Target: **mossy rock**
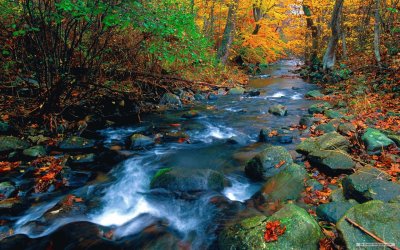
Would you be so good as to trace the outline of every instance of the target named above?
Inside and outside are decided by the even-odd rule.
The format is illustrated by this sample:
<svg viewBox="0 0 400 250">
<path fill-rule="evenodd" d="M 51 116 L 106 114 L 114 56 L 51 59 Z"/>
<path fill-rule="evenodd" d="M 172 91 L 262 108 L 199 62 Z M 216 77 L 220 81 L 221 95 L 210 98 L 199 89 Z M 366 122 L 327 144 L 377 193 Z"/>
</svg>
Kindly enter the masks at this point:
<svg viewBox="0 0 400 250">
<path fill-rule="evenodd" d="M 338 111 L 334 110 L 325 110 L 324 113 L 325 116 L 330 119 L 342 118 L 344 115 Z"/>
<path fill-rule="evenodd" d="M 305 188 L 303 180 L 307 178 L 307 172 L 303 167 L 296 164 L 292 164 L 276 175 L 268 179 L 268 180 L 261 189 L 260 192 L 266 202 L 272 202 L 277 201 L 284 202 L 288 200 L 297 200 Z"/>
<path fill-rule="evenodd" d="M 349 155 L 345 154 L 345 153 L 338 150 L 317 150 L 308 154 L 308 158 L 312 164 L 318 167 L 322 170 L 328 173 L 335 174 L 339 174 L 345 172 L 351 172 L 355 168 L 356 164 Z"/>
<path fill-rule="evenodd" d="M 368 152 L 371 154 L 377 154 L 381 152 L 384 148 L 386 148 L 391 145 L 395 144 L 395 142 L 387 137 L 387 136 L 378 130 L 376 129 L 368 128 L 363 135 L 362 138 L 363 141 L 367 147 Z"/>
<path fill-rule="evenodd" d="M 269 146 L 259 153 L 246 164 L 245 171 L 246 175 L 255 180 L 262 180 L 267 178 L 273 176 L 283 170 L 288 166 L 290 166 L 293 162 L 292 158 L 290 154 L 284 147 L 278 146 Z M 277 167 L 280 163 L 282 166 Z"/>
<path fill-rule="evenodd" d="M 332 106 L 327 102 L 321 102 L 323 103 L 319 103 L 311 105 L 308 110 L 309 114 L 316 114 L 316 113 L 320 114 L 324 113 L 324 111 L 332 108 Z"/>
<path fill-rule="evenodd" d="M 304 140 L 301 143 L 296 146 L 296 151 L 301 154 L 307 155 L 312 152 L 319 149 L 319 147 L 316 142 L 313 138 L 308 138 Z"/>
<path fill-rule="evenodd" d="M 263 216 L 257 216 L 242 220 L 243 221 L 227 227 L 220 233 L 218 241 L 219 248 L 222 250 L 257 249 L 263 250 L 282 249 L 318 249 L 318 244 L 323 235 L 319 226 L 315 219 L 307 213 L 307 211 L 293 204 L 288 204 L 268 218 Z M 276 221 L 280 221 L 281 225 L 286 227 L 285 233 L 279 237 L 277 241 L 273 242 L 265 242 L 263 235 L 264 235 L 266 223 L 270 221 Z"/>
<path fill-rule="evenodd" d="M 24 150 L 23 153 L 25 156 L 33 158 L 44 156 L 47 154 L 46 150 L 43 146 L 39 145 L 37 145 Z"/>
<path fill-rule="evenodd" d="M 319 98 L 324 96 L 324 94 L 323 94 L 318 90 L 311 90 L 313 91 L 308 91 L 305 95 L 305 97 L 310 98 Z"/>
<path fill-rule="evenodd" d="M 350 142 L 343 136 L 336 132 L 331 132 L 326 134 L 325 134 L 317 138 L 317 143 L 320 147 L 320 149 L 325 150 L 333 150 L 340 149 L 344 151 L 347 151 L 350 145 Z"/>
<path fill-rule="evenodd" d="M 382 171 L 377 169 L 373 167 L 365 167 L 360 169 L 355 173 L 344 178 L 342 182 L 344 193 L 346 198 L 351 198 L 356 200 L 360 202 L 365 202 L 371 200 L 381 200 L 387 202 L 391 201 L 394 202 L 400 202 L 400 184 L 391 181 L 391 176 Z"/>
<path fill-rule="evenodd" d="M 154 145 L 155 143 L 153 139 L 147 136 L 140 134 L 134 134 L 130 137 L 131 149 L 137 149 L 150 147 Z"/>
<path fill-rule="evenodd" d="M 280 104 L 272 106 L 271 106 L 268 111 L 270 113 L 277 116 L 286 116 L 288 112 L 286 107 Z"/>
<path fill-rule="evenodd" d="M 72 136 L 64 140 L 60 143 L 59 147 L 61 150 L 70 151 L 81 151 L 93 149 L 95 146 L 96 141 L 94 140 L 76 136 Z"/>
<path fill-rule="evenodd" d="M 352 123 L 341 123 L 338 127 L 338 129 L 337 129 L 340 134 L 344 135 L 348 135 L 350 133 L 355 133 L 357 129 L 356 128 Z"/>
<path fill-rule="evenodd" d="M 365 203 L 354 206 L 345 213 L 345 217 L 342 217 L 337 224 L 337 227 L 346 245 L 347 249 L 359 249 L 356 243 L 377 243 L 377 241 L 370 236 L 363 232 L 358 228 L 349 223 L 345 218 L 346 217 L 350 219 L 388 243 L 393 243 L 398 247 L 400 244 L 400 203 L 385 203 L 381 201 L 370 201 Z"/>
<path fill-rule="evenodd" d="M 319 218 L 324 221 L 327 221 L 333 223 L 337 223 L 344 215 L 347 211 L 355 205 L 359 203 L 353 200 L 351 201 L 345 201 L 333 202 L 319 205 L 317 208 L 316 213 Z"/>
<path fill-rule="evenodd" d="M 23 140 L 13 136 L 0 136 L 0 153 L 7 153 L 13 151 L 19 150 L 23 150 L 29 147 L 30 145 L 29 143 Z"/>
<path fill-rule="evenodd" d="M 328 123 L 324 124 L 321 124 L 316 127 L 315 130 L 316 131 L 327 133 L 336 131 L 336 129 L 333 125 L 332 123 Z"/>
<path fill-rule="evenodd" d="M 160 101 L 160 104 L 163 105 L 180 106 L 178 107 L 182 106 L 182 103 L 180 99 L 177 95 L 170 93 L 165 93 L 162 97 Z"/>
<path fill-rule="evenodd" d="M 236 88 L 231 88 L 228 93 L 231 95 L 243 95 L 245 91 L 245 89 L 241 87 L 234 87 Z"/>
</svg>

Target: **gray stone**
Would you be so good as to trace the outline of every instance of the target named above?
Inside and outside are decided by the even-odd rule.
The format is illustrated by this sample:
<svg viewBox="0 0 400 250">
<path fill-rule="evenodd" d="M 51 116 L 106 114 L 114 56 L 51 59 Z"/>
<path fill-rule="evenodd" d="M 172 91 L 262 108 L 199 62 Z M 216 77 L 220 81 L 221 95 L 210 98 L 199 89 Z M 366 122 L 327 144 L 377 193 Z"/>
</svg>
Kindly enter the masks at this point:
<svg viewBox="0 0 400 250">
<path fill-rule="evenodd" d="M 47 154 L 46 150 L 43 146 L 39 145 L 37 145 L 24 150 L 22 154 L 28 157 L 34 158 L 44 156 Z"/>
<path fill-rule="evenodd" d="M 170 93 L 165 93 L 162 97 L 160 101 L 160 104 L 163 105 L 180 106 L 178 107 L 182 106 L 182 103 L 180 99 L 177 95 Z"/>
<path fill-rule="evenodd" d="M 224 230 L 220 234 L 218 240 L 219 249 L 224 250 L 231 250 L 254 249 L 264 250 L 287 249 L 307 249 L 309 250 L 318 249 L 319 245 L 319 240 L 323 238 L 323 235 L 319 226 L 315 219 L 307 213 L 307 211 L 293 204 L 288 204 L 268 218 L 264 216 L 255 216 L 242 220 L 235 224 L 226 226 Z M 281 225 L 286 227 L 285 233 L 279 237 L 278 241 L 268 242 L 265 241 L 263 235 L 266 225 L 269 221 L 280 221 Z"/>
<path fill-rule="evenodd" d="M 207 190 L 222 191 L 224 188 L 224 178 L 222 174 L 214 170 L 208 169 L 161 169 L 156 173 L 151 182 L 150 186 L 152 189 L 159 188 L 163 188 L 170 191 L 190 192 L 207 191 Z"/>
<path fill-rule="evenodd" d="M 253 179 L 257 180 L 261 180 L 273 176 L 292 164 L 293 162 L 292 158 L 290 154 L 284 147 L 278 146 L 270 146 L 259 153 L 246 164 L 245 171 L 246 175 Z"/>
<path fill-rule="evenodd" d="M 0 153 L 8 153 L 12 151 L 18 150 L 22 150 L 27 148 L 30 146 L 29 143 L 16 137 L 12 136 L 0 136 Z"/>
<path fill-rule="evenodd" d="M 272 115 L 281 116 L 286 116 L 288 111 L 286 107 L 280 104 L 272 106 L 271 106 L 268 111 L 268 112 L 274 114 Z"/>
<path fill-rule="evenodd" d="M 381 200 L 387 202 L 391 201 L 396 202 L 400 202 L 400 184 L 391 182 L 391 176 L 382 171 L 377 169 L 373 167 L 365 167 L 360 169 L 355 173 L 344 178 L 342 182 L 344 193 L 346 198 L 351 198 L 361 202 L 372 200 Z"/>
<path fill-rule="evenodd" d="M 367 147 L 368 152 L 371 154 L 376 154 L 381 153 L 382 149 L 386 148 L 391 145 L 395 144 L 393 140 L 390 139 L 384 134 L 378 130 L 370 128 L 368 128 L 363 135 L 362 138 L 363 141 Z"/>
<path fill-rule="evenodd" d="M 353 207 L 346 212 L 344 217 L 341 218 L 337 224 L 337 227 L 346 245 L 347 249 L 354 250 L 359 249 L 356 243 L 366 243 L 375 244 L 378 242 L 370 236 L 363 232 L 358 228 L 349 223 L 345 218 L 347 217 L 383 240 L 388 243 L 392 243 L 396 246 L 400 245 L 400 203 L 385 203 L 381 201 L 371 201 L 366 203 L 357 205 Z"/>
</svg>

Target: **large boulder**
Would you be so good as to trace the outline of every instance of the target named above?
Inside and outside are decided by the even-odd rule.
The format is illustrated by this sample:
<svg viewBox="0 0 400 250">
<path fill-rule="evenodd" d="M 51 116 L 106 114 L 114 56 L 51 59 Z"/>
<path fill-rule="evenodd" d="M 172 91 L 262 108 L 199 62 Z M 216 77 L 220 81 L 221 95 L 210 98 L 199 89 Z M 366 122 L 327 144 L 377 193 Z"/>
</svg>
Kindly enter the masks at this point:
<svg viewBox="0 0 400 250">
<path fill-rule="evenodd" d="M 327 172 L 335 174 L 339 174 L 345 172 L 351 172 L 355 168 L 356 164 L 349 155 L 343 152 L 336 150 L 318 150 L 311 152 L 308 156 L 308 158 L 312 164 L 318 166 L 323 170 Z"/>
<path fill-rule="evenodd" d="M 89 139 L 77 136 L 73 136 L 63 140 L 59 145 L 59 147 L 61 150 L 68 151 L 81 151 L 90 150 L 94 148 L 96 144 L 96 141 L 92 139 Z"/>
<path fill-rule="evenodd" d="M 370 201 L 366 203 L 357 205 L 353 207 L 345 213 L 344 217 L 337 223 L 337 227 L 348 249 L 360 249 L 356 245 L 366 243 L 375 244 L 378 242 L 370 236 L 363 232 L 358 228 L 349 223 L 345 218 L 348 218 L 388 243 L 392 243 L 396 246 L 400 245 L 400 203 L 385 203 L 381 201 Z"/>
<path fill-rule="evenodd" d="M 193 192 L 213 190 L 218 191 L 222 191 L 224 188 L 224 178 L 222 174 L 214 170 L 208 169 L 170 169 L 168 168 L 159 170 L 155 175 L 152 180 L 150 186 L 153 189 L 159 188 L 163 188 L 170 191 L 185 192 Z"/>
<path fill-rule="evenodd" d="M 260 194 L 262 195 L 265 202 L 273 202 L 277 201 L 284 202 L 288 200 L 297 200 L 305 188 L 304 181 L 307 177 L 307 172 L 303 167 L 296 164 L 291 164 L 282 171 L 269 179 L 260 190 Z"/>
<path fill-rule="evenodd" d="M 182 103 L 180 99 L 177 95 L 170 93 L 165 93 L 162 97 L 159 104 L 164 105 L 178 106 L 181 107 L 182 105 Z"/>
<path fill-rule="evenodd" d="M 378 130 L 376 129 L 368 128 L 363 135 L 362 138 L 363 141 L 367 147 L 367 151 L 371 154 L 376 154 L 381 153 L 381 151 L 391 145 L 395 144 L 395 142 L 387 137 L 387 136 Z"/>
<path fill-rule="evenodd" d="M 280 104 L 272 106 L 271 106 L 268 111 L 270 113 L 277 116 L 286 116 L 288 111 L 286 107 Z"/>
<path fill-rule="evenodd" d="M 140 134 L 133 134 L 130 138 L 130 147 L 131 149 L 146 148 L 154 145 L 155 143 L 153 139 L 147 136 Z"/>
<path fill-rule="evenodd" d="M 245 171 L 246 175 L 255 180 L 262 180 L 267 178 L 273 176 L 292 164 L 293 162 L 292 158 L 290 154 L 284 147 L 278 146 L 271 146 L 266 148 L 249 161 L 245 167 Z"/>
<path fill-rule="evenodd" d="M 270 249 L 318 249 L 318 244 L 323 235 L 319 226 L 315 219 L 311 216 L 303 209 L 293 204 L 289 204 L 268 218 L 264 216 L 256 216 L 248 218 L 227 227 L 220 233 L 218 240 L 218 245 L 221 250 L 230 250 L 253 249 L 265 250 Z M 285 233 L 279 237 L 277 241 L 270 242 L 266 242 L 263 237 L 267 223 L 272 221 L 280 221 L 281 225 L 286 227 Z"/>
<path fill-rule="evenodd" d="M 360 169 L 355 173 L 344 178 L 342 182 L 343 187 L 346 198 L 351 198 L 361 202 L 372 200 L 381 200 L 387 202 L 389 201 L 400 202 L 400 184 L 396 183 L 390 181 L 391 176 L 382 171 L 372 167 L 365 167 Z"/>
<path fill-rule="evenodd" d="M 328 203 L 319 205 L 317 208 L 316 213 L 319 218 L 324 221 L 327 221 L 333 223 L 337 223 L 344 215 L 348 210 L 358 203 L 353 200 L 349 201 L 341 201 Z"/>
<path fill-rule="evenodd" d="M 6 153 L 17 150 L 23 150 L 29 147 L 30 146 L 29 143 L 16 137 L 12 136 L 0 136 L 0 153 Z"/>
</svg>

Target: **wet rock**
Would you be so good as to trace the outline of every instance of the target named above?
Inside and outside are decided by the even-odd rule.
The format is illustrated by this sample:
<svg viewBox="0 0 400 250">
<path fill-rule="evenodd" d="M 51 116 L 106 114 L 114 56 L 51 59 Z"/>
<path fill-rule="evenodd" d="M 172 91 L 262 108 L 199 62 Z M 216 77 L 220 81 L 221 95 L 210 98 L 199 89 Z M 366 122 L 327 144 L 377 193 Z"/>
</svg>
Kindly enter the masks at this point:
<svg viewBox="0 0 400 250">
<path fill-rule="evenodd" d="M 313 90 L 308 92 L 307 92 L 305 96 L 305 97 L 310 98 L 317 98 L 325 96 L 318 90 Z"/>
<path fill-rule="evenodd" d="M 262 195 L 264 202 L 285 202 L 289 200 L 296 200 L 299 198 L 305 187 L 304 184 L 304 179 L 307 178 L 307 174 L 306 170 L 302 167 L 296 164 L 292 164 L 284 169 L 279 173 L 268 179 L 268 180 L 260 190 L 260 195 Z"/>
<path fill-rule="evenodd" d="M 64 180 L 66 180 L 65 187 L 67 187 L 74 188 L 83 186 L 91 179 L 92 175 L 92 173 L 91 172 L 83 171 L 69 171 L 65 169 L 62 175 Z"/>
<path fill-rule="evenodd" d="M 355 173 L 344 178 L 342 182 L 344 193 L 346 198 L 351 198 L 356 200 L 360 202 L 365 202 L 371 200 L 381 200 L 387 202 L 391 201 L 396 202 L 400 202 L 400 184 L 391 182 L 391 176 L 382 171 L 372 167 L 365 167 L 360 169 Z"/>
<path fill-rule="evenodd" d="M 94 163 L 96 159 L 96 155 L 93 153 L 89 153 L 91 154 L 85 154 L 73 156 L 70 156 L 69 159 L 68 163 L 74 165 L 78 165 L 85 164 Z"/>
<path fill-rule="evenodd" d="M 258 96 L 262 93 L 258 90 L 250 90 L 248 93 L 249 96 L 252 97 Z"/>
<path fill-rule="evenodd" d="M 280 143 L 285 144 L 289 144 L 293 142 L 293 136 L 291 135 L 278 135 L 277 138 Z"/>
<path fill-rule="evenodd" d="M 319 241 L 323 236 L 318 223 L 303 209 L 293 204 L 289 204 L 268 218 L 264 216 L 256 216 L 245 219 L 232 225 L 227 226 L 220 234 L 218 240 L 218 245 L 221 250 L 258 249 L 262 250 L 271 249 L 318 249 L 318 245 Z M 271 242 L 267 243 L 264 239 L 263 234 L 267 222 L 279 220 L 282 226 L 286 226 L 286 230 L 284 234 L 279 237 L 278 241 Z"/>
<path fill-rule="evenodd" d="M 348 210 L 345 214 L 346 217 L 357 223 L 386 242 L 395 244 L 395 246 L 400 246 L 400 203 L 385 203 L 381 201 L 371 201 L 366 203 L 357 205 Z M 368 243 L 375 244 L 377 241 L 351 224 L 343 218 L 337 223 L 337 227 L 348 249 L 356 249 L 356 243 Z"/>
<path fill-rule="evenodd" d="M 396 144 L 384 134 L 378 130 L 376 129 L 368 128 L 363 135 L 362 138 L 363 141 L 367 147 L 368 153 L 373 154 L 378 154 L 385 148 L 386 148 L 391 145 Z"/>
<path fill-rule="evenodd" d="M 332 123 L 325 123 L 327 124 L 322 124 L 318 125 L 315 129 L 315 131 L 324 132 L 322 133 L 327 133 L 336 131 L 336 129 L 333 125 Z"/>
<path fill-rule="evenodd" d="M 1 182 L 0 185 L 0 200 L 6 199 L 9 198 L 15 194 L 17 190 L 15 186 L 10 182 L 6 181 L 7 182 Z"/>
<path fill-rule="evenodd" d="M 341 123 L 338 127 L 338 129 L 337 129 L 340 134 L 344 135 L 348 135 L 350 133 L 355 133 L 356 131 L 356 127 L 351 123 Z"/>
<path fill-rule="evenodd" d="M 0 203 L 0 214 L 3 215 L 16 215 L 20 213 L 30 206 L 28 204 L 25 200 L 24 200 L 20 198 L 8 198 L 10 199 L 1 200 Z"/>
<path fill-rule="evenodd" d="M 245 171 L 246 175 L 255 180 L 262 180 L 269 177 L 273 176 L 281 171 L 293 163 L 290 153 L 283 147 L 279 146 L 270 146 L 265 149 L 259 153 L 252 159 L 246 164 Z"/>
<path fill-rule="evenodd" d="M 324 114 L 327 118 L 331 119 L 342 118 L 344 115 L 338 111 L 334 110 L 324 110 Z"/>
<path fill-rule="evenodd" d="M 206 98 L 203 94 L 199 93 L 196 93 L 194 96 L 195 100 L 200 101 L 207 99 Z"/>
<path fill-rule="evenodd" d="M 0 121 L 0 134 L 6 134 L 10 132 L 11 130 L 11 125 L 10 127 L 9 123 Z"/>
<path fill-rule="evenodd" d="M 337 102 L 335 106 L 337 108 L 346 108 L 347 107 L 347 103 L 344 101 L 341 100 Z"/>
<path fill-rule="evenodd" d="M 268 111 L 270 113 L 277 116 L 286 116 L 288 112 L 286 107 L 280 104 L 272 106 L 271 106 Z"/>
<path fill-rule="evenodd" d="M 305 115 L 303 116 L 302 116 L 299 122 L 299 125 L 309 127 L 314 124 L 315 120 L 316 122 L 316 118 L 315 118 L 311 115 Z"/>
<path fill-rule="evenodd" d="M 41 219 L 42 223 L 51 223 L 52 221 L 64 218 L 78 217 L 82 216 L 87 212 L 87 208 L 82 198 L 69 194 L 70 195 L 67 195 L 62 199 L 55 205 L 44 213 Z"/>
<path fill-rule="evenodd" d="M 182 140 L 186 140 L 189 139 L 189 135 L 182 131 L 178 131 L 176 132 L 168 132 L 163 135 L 163 141 L 168 142 L 177 142 Z"/>
<path fill-rule="evenodd" d="M 322 204 L 317 207 L 316 212 L 317 215 L 321 220 L 330 222 L 336 224 L 344 215 L 349 209 L 358 204 L 358 203 L 353 200 L 353 202 L 349 201 L 345 201 L 333 202 L 325 204 Z"/>
<path fill-rule="evenodd" d="M 223 88 L 219 88 L 217 92 L 217 95 L 222 96 L 227 94 L 226 90 Z"/>
<path fill-rule="evenodd" d="M 313 165 L 317 166 L 327 173 L 336 174 L 351 172 L 355 168 L 356 164 L 349 155 L 346 154 L 337 150 L 333 151 L 329 150 L 317 150 L 312 152 L 308 156 L 308 158 Z"/>
<path fill-rule="evenodd" d="M 182 118 L 190 119 L 195 118 L 199 116 L 199 112 L 194 110 L 191 110 L 187 112 L 182 115 Z"/>
<path fill-rule="evenodd" d="M 181 107 L 182 105 L 182 103 L 180 99 L 177 95 L 170 93 L 165 93 L 162 97 L 159 104 L 164 105 L 178 106 Z"/>
<path fill-rule="evenodd" d="M 150 185 L 152 189 L 158 188 L 162 188 L 166 189 L 170 191 L 187 192 L 194 192 L 212 190 L 218 191 L 222 191 L 224 187 L 224 178 L 222 174 L 216 171 L 209 169 L 160 169 L 155 175 L 152 180 Z"/>
<path fill-rule="evenodd" d="M 316 114 L 316 113 L 320 114 L 324 113 L 324 111 L 332 108 L 332 107 L 329 103 L 325 102 L 321 102 L 323 103 L 319 103 L 311 105 L 308 110 L 309 114 Z"/>
<path fill-rule="evenodd" d="M 208 96 L 208 100 L 217 100 L 218 99 L 218 95 L 214 94 L 215 93 L 210 93 Z"/>
<path fill-rule="evenodd" d="M 75 136 L 73 136 L 66 139 L 65 139 L 59 144 L 59 148 L 62 150 L 67 151 L 84 151 L 93 149 L 95 147 L 96 141 L 92 139 L 89 139 L 81 137 Z"/>
<path fill-rule="evenodd" d="M 234 87 L 236 88 L 231 88 L 228 93 L 231 95 L 243 95 L 245 91 L 245 89 L 241 87 Z"/>
<path fill-rule="evenodd" d="M 155 143 L 153 139 L 147 136 L 140 134 L 133 134 L 130 138 L 130 148 L 133 149 L 137 149 L 150 147 L 154 145 Z"/>
<path fill-rule="evenodd" d="M 0 153 L 8 153 L 12 151 L 21 150 L 28 148 L 30 146 L 29 143 L 16 137 L 12 136 L 0 136 Z"/>
<path fill-rule="evenodd" d="M 319 147 L 316 142 L 317 141 L 312 138 L 308 138 L 304 140 L 301 143 L 296 146 L 296 152 L 300 153 L 301 154 L 307 155 L 314 151 L 319 149 Z"/>
<path fill-rule="evenodd" d="M 41 145 L 37 145 L 24 150 L 23 152 L 23 156 L 24 155 L 31 158 L 35 158 L 39 157 L 44 156 L 47 154 L 46 149 L 42 146 Z"/>
</svg>

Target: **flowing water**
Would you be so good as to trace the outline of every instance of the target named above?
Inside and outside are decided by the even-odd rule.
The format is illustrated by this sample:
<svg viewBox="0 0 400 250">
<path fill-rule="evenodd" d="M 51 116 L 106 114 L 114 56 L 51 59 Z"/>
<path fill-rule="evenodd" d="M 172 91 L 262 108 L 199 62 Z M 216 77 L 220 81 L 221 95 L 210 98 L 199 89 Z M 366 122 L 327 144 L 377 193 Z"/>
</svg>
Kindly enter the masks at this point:
<svg viewBox="0 0 400 250">
<path fill-rule="evenodd" d="M 263 77 L 250 80 L 250 86 L 260 90 L 261 94 L 255 97 L 226 95 L 214 100 L 196 104 L 192 109 L 199 111 L 200 116 L 193 119 L 182 119 L 183 110 L 155 113 L 142 118 L 144 122 L 127 127 L 109 128 L 99 132 L 104 136 L 104 146 L 123 144 L 132 133 L 147 131 L 161 132 L 179 130 L 183 131 L 190 136 L 190 143 L 178 143 L 174 142 L 159 144 L 150 149 L 125 153 L 130 154 L 129 158 L 113 168 L 108 177 L 101 181 L 95 181 L 76 191 L 76 194 L 93 201 L 94 205 L 88 208 L 84 214 L 56 219 L 43 229 L 33 228 L 31 221 L 39 219 L 46 211 L 57 203 L 62 198 L 56 198 L 49 202 L 38 205 L 27 211 L 25 215 L 16 221 L 15 233 L 25 233 L 32 237 L 37 237 L 48 234 L 67 222 L 87 220 L 97 224 L 115 227 L 114 238 L 118 239 L 139 232 L 158 218 L 167 221 L 169 226 L 178 232 L 183 239 L 191 244 L 192 249 L 208 248 L 216 236 L 217 226 L 214 222 L 220 214 L 218 208 L 209 200 L 221 194 L 232 201 L 244 202 L 260 189 L 261 183 L 251 181 L 244 174 L 244 162 L 262 147 L 257 141 L 260 129 L 278 129 L 298 123 L 312 101 L 304 100 L 304 93 L 316 87 L 305 82 L 291 72 L 298 62 L 293 60 L 287 60 L 273 66 L 264 73 L 272 76 L 268 78 Z M 165 167 L 183 169 L 212 169 L 222 172 L 230 183 L 220 194 L 214 191 L 200 193 L 188 198 L 183 198 L 162 190 L 154 191 L 150 190 L 150 182 L 157 170 Z M 268 108 L 275 104 L 284 104 L 288 109 L 288 116 L 278 117 L 268 113 Z M 296 131 L 291 131 L 294 138 L 293 144 L 282 144 L 278 141 L 271 143 L 284 146 L 289 150 L 293 150 L 301 135 Z M 180 123 L 180 127 L 170 125 Z"/>
</svg>

